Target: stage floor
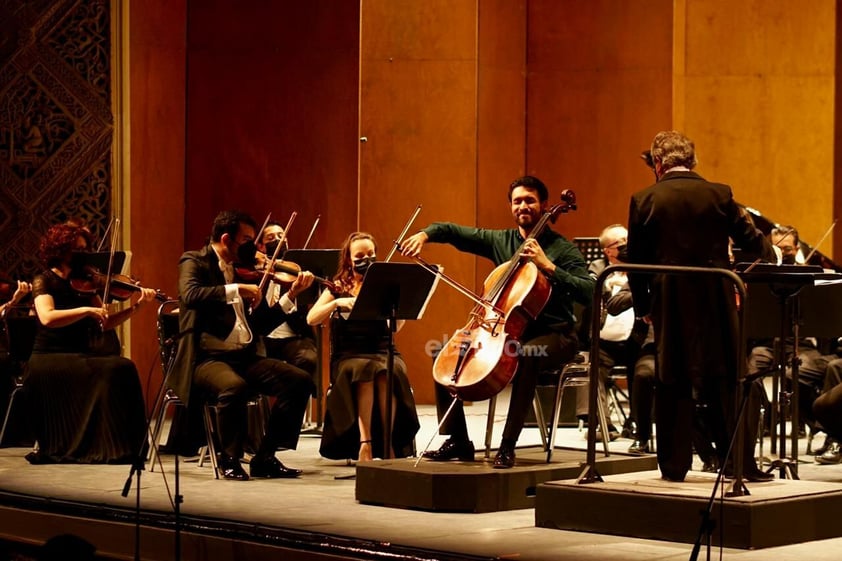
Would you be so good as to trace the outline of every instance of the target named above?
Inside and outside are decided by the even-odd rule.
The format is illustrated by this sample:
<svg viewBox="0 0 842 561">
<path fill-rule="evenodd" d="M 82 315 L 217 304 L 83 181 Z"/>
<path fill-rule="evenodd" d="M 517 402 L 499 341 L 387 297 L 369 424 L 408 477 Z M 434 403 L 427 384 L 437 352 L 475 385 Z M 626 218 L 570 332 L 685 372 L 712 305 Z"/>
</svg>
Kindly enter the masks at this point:
<svg viewBox="0 0 842 561">
<path fill-rule="evenodd" d="M 476 514 L 431 512 L 359 504 L 355 499 L 354 467 L 318 457 L 318 437 L 303 437 L 299 450 L 279 453 L 283 462 L 306 471 L 299 480 L 215 481 L 209 464 L 200 469 L 195 463 L 182 463 L 180 480 L 186 528 L 182 536 L 182 559 L 292 559 L 383 558 L 386 554 L 403 559 L 635 560 L 688 560 L 692 545 L 678 543 L 535 527 L 535 510 L 526 509 Z M 127 466 L 58 465 L 30 466 L 24 459 L 26 448 L 0 448 L 0 539 L 39 542 L 64 531 L 78 534 L 92 542 L 102 553 L 125 559 L 133 559 L 135 489 L 127 499 L 120 495 L 128 473 Z M 141 548 L 143 559 L 173 559 L 172 509 L 161 473 L 143 472 L 141 496 L 142 519 Z M 725 549 L 725 558 L 746 560 L 795 559 L 802 561 L 837 560 L 842 546 L 841 538 L 756 550 Z M 800 466 L 801 479 L 842 484 L 842 465 L 819 466 L 810 459 Z M 486 407 L 482 403 L 468 409 L 472 438 L 482 443 Z M 434 407 L 419 407 L 423 427 L 417 441 L 420 449 L 431 436 L 435 425 Z M 561 429 L 558 444 L 585 449 L 584 435 L 575 429 Z M 668 520 L 669 524 L 697 528 L 699 520 L 691 516 L 685 520 Z M 163 457 L 170 488 L 174 484 L 172 456 Z M 631 441 L 622 439 L 611 443 L 612 451 L 625 451 Z M 526 430 L 522 442 L 537 442 L 537 430 Z M 278 550 L 297 553 L 279 556 Z"/>
</svg>

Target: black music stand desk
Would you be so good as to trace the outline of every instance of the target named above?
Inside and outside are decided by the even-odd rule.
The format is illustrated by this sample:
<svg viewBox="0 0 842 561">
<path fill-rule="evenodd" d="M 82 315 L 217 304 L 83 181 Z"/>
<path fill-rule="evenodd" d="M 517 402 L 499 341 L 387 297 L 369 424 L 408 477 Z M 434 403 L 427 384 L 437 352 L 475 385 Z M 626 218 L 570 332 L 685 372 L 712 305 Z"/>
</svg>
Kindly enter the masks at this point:
<svg viewBox="0 0 842 561">
<path fill-rule="evenodd" d="M 793 356 L 791 360 L 792 389 L 789 401 L 792 424 L 792 434 L 791 459 L 786 458 L 786 444 L 785 423 L 781 422 L 779 459 L 772 463 L 772 469 L 780 468 L 782 478 L 788 468 L 792 477 L 797 479 L 798 447 L 799 396 L 798 339 L 805 337 L 835 337 L 842 333 L 842 316 L 829 313 L 828 307 L 833 300 L 826 297 L 832 290 L 817 283 L 841 279 L 837 273 L 825 273 L 819 266 L 762 264 L 738 273 L 746 284 L 757 285 L 749 293 L 746 303 L 746 337 L 755 339 L 778 338 L 778 343 L 775 348 L 775 374 L 773 381 L 771 421 L 774 428 L 779 412 L 782 417 L 784 412 L 778 391 L 782 391 L 785 377 L 786 359 L 785 340 L 789 337 L 795 337 Z M 776 439 L 772 438 L 772 453 L 775 453 Z M 758 285 L 766 285 L 768 290 L 763 289 Z"/>
<path fill-rule="evenodd" d="M 386 410 L 392 412 L 394 356 L 395 352 L 394 337 L 398 320 L 416 320 L 421 318 L 434 291 L 439 277 L 419 264 L 411 263 L 373 262 L 367 271 L 360 290 L 348 319 L 365 321 L 382 320 L 389 320 L 389 340 L 386 377 L 387 383 Z M 384 454 L 390 458 L 391 444 L 391 421 L 383 428 L 384 444 Z"/>
</svg>

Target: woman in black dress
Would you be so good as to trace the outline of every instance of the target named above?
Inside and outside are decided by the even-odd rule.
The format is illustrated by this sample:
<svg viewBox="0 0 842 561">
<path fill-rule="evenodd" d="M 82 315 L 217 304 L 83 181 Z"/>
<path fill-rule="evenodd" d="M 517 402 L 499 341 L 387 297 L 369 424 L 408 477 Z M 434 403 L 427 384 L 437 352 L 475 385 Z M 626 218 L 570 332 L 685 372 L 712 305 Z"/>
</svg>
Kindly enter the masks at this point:
<svg viewBox="0 0 842 561">
<path fill-rule="evenodd" d="M 78 293 L 71 285 L 73 251 L 87 251 L 91 241 L 89 232 L 85 227 L 63 224 L 50 228 L 41 241 L 39 253 L 47 269 L 35 278 L 32 291 L 39 324 L 25 385 L 34 435 L 38 443 L 38 450 L 26 456 L 31 463 L 77 462 L 88 463 L 129 463 L 144 443 L 146 421 L 142 391 L 136 367 L 132 361 L 115 354 L 98 355 L 92 341 L 129 318 L 140 305 L 155 298 L 155 290 L 139 289 L 139 297 L 130 307 L 115 313 L 106 312 L 99 295 Z"/>
<path fill-rule="evenodd" d="M 327 398 L 325 425 L 320 450 L 322 456 L 333 459 L 356 459 L 364 461 L 379 457 L 406 457 L 414 454 L 414 437 L 420 427 L 405 364 L 399 354 L 394 354 L 392 415 L 386 415 L 386 371 L 389 337 L 389 331 L 386 321 L 363 321 L 346 319 L 359 293 L 367 267 L 375 260 L 376 244 L 372 236 L 363 232 L 355 232 L 348 237 L 341 248 L 338 272 L 334 278 L 338 287 L 336 293 L 325 290 L 308 313 L 307 321 L 312 326 L 331 318 L 331 389 Z M 382 428 L 391 419 L 392 451 L 383 450 Z M 397 327 L 398 331 L 404 322 L 399 321 Z"/>
</svg>

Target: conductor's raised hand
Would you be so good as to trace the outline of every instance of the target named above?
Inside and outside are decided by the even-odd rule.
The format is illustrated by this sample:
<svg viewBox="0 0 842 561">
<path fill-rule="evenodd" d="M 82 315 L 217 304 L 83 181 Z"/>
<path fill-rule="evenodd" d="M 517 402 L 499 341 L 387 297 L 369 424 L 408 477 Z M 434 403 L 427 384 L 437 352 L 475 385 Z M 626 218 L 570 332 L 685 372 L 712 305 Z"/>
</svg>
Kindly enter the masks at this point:
<svg viewBox="0 0 842 561">
<path fill-rule="evenodd" d="M 428 241 L 429 237 L 425 232 L 421 231 L 405 239 L 401 245 L 400 250 L 403 255 L 409 257 L 415 257 L 419 256 L 425 243 Z"/>
</svg>

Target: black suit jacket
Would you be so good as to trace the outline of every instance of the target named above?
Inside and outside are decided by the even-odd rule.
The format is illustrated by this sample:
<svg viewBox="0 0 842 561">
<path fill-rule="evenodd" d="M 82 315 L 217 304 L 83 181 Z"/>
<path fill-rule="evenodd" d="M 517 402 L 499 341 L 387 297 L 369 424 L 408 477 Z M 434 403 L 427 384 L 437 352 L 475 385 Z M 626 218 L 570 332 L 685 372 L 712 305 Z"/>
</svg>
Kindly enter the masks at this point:
<svg viewBox="0 0 842 561">
<path fill-rule="evenodd" d="M 207 333 L 224 340 L 231 332 L 236 321 L 236 313 L 233 306 L 226 301 L 224 276 L 218 265 L 218 257 L 211 246 L 207 245 L 201 250 L 184 252 L 179 261 L 179 345 L 168 384 L 186 404 L 190 398 L 193 371 L 199 357 L 199 342 L 202 333 Z M 263 298 L 260 305 L 247 319 L 254 338 L 248 350 L 255 353 L 257 336 L 265 332 L 271 323 L 283 320 L 283 312 L 268 309 Z"/>
<path fill-rule="evenodd" d="M 740 248 L 759 256 L 771 254 L 771 245 L 734 201 L 730 186 L 706 181 L 693 171 L 679 171 L 665 174 L 657 183 L 633 195 L 630 203 L 628 249 L 632 263 L 729 268 L 728 241 L 730 236 Z M 734 288 L 727 279 L 706 275 L 688 276 L 646 275 L 632 274 L 630 280 L 636 316 L 652 315 L 658 352 L 659 377 L 668 383 L 683 378 L 733 373 L 736 362 L 736 302 Z"/>
</svg>

